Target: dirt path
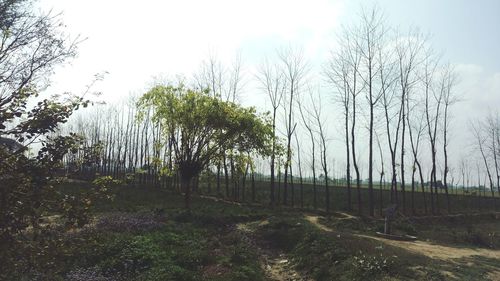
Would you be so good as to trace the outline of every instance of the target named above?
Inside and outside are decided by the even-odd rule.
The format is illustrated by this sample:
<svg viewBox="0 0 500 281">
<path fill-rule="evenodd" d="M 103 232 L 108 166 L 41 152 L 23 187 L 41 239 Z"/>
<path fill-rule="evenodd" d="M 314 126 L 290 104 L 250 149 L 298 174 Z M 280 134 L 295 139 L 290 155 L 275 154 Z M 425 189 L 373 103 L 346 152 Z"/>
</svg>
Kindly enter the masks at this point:
<svg viewBox="0 0 500 281">
<path fill-rule="evenodd" d="M 412 242 L 408 241 L 398 241 L 385 239 L 383 238 L 365 235 L 357 235 L 360 237 L 364 237 L 380 241 L 386 244 L 394 246 L 403 248 L 409 251 L 427 256 L 432 258 L 444 260 L 450 260 L 474 256 L 480 256 L 490 258 L 500 259 L 500 251 L 496 250 L 492 250 L 480 248 L 460 248 L 434 244 L 428 242 L 422 241 L 417 240 Z"/>
<path fill-rule="evenodd" d="M 461 248 L 439 245 L 423 241 L 398 241 L 386 239 L 380 237 L 358 234 L 353 234 L 356 236 L 376 240 L 388 245 L 402 248 L 412 252 L 424 255 L 429 257 L 448 261 L 459 258 L 475 256 L 480 256 L 490 258 L 500 259 L 500 250 L 492 250 L 479 248 L 475 249 L 471 248 Z M 319 216 L 305 215 L 305 219 L 318 228 L 324 231 L 333 232 L 333 229 L 319 222 Z"/>
<path fill-rule="evenodd" d="M 329 232 L 333 232 L 333 229 L 330 228 L 320 223 L 319 220 L 320 217 L 319 216 L 309 215 L 305 215 L 305 219 L 318 228 L 324 231 Z"/>
<path fill-rule="evenodd" d="M 260 257 L 261 268 L 264 270 L 268 279 L 279 281 L 308 281 L 312 280 L 305 277 L 293 268 L 289 258 L 285 253 L 274 250 L 272 247 L 266 247 L 261 243 L 257 243 L 253 230 L 248 224 L 242 223 L 237 224 L 237 231 L 239 231 L 243 240 L 256 249 Z M 261 225 L 268 222 L 265 220 L 260 222 Z"/>
</svg>

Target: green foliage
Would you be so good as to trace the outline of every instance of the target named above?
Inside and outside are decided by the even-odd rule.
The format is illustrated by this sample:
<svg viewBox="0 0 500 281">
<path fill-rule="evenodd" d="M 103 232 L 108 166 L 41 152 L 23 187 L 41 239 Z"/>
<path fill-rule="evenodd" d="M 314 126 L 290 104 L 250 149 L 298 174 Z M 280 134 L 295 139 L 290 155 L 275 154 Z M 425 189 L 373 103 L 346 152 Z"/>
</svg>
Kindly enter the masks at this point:
<svg viewBox="0 0 500 281">
<path fill-rule="evenodd" d="M 253 249 L 241 240 L 239 236 L 218 224 L 210 224 L 207 219 L 202 225 L 198 221 L 198 215 L 191 218 L 185 217 L 183 222 L 175 221 L 164 224 L 162 228 L 152 231 L 143 232 L 109 231 L 98 228 L 90 228 L 86 231 L 65 237 L 66 244 L 72 246 L 65 249 L 71 254 L 63 262 L 59 261 L 59 272 L 53 275 L 54 280 L 61 276 L 74 276 L 76 272 L 91 274 L 112 280 L 257 280 L 263 280 L 263 274 Z M 221 270 L 221 274 L 209 273 L 206 269 L 218 266 Z"/>
<path fill-rule="evenodd" d="M 65 123 L 74 111 L 89 104 L 88 100 L 69 94 L 53 95 L 49 98 L 40 99 L 39 92 L 46 87 L 46 83 L 53 68 L 76 54 L 76 42 L 71 42 L 61 29 L 62 25 L 56 16 L 40 14 L 33 9 L 32 1 L 14 0 L 0 3 L 0 31 L 3 45 L 0 49 L 0 94 L 0 136 L 2 143 L 0 147 L 0 253 L 0 263 L 5 270 L 0 271 L 0 279 L 10 271 L 17 271 L 38 264 L 46 264 L 47 271 L 55 270 L 53 252 L 61 245 L 61 241 L 54 238 L 55 227 L 46 219 L 55 214 L 62 214 L 66 227 L 81 226 L 88 220 L 85 214 L 90 203 L 88 198 L 69 196 L 54 189 L 54 185 L 57 181 L 56 170 L 60 167 L 62 158 L 69 153 L 76 153 L 81 147 L 81 138 L 74 134 L 66 136 L 54 135 L 59 125 Z M 27 146 L 34 142 L 41 144 L 33 157 L 27 157 Z M 16 257 L 13 250 L 23 253 L 22 258 Z M 15 147 L 3 145 L 6 141 L 15 143 Z"/>
<path fill-rule="evenodd" d="M 63 224 L 59 227 L 44 228 L 43 236 L 51 239 L 21 241 L 11 245 L 17 250 L 2 253 L 16 258 L 20 265 L 14 270 L 2 271 L 2 279 L 8 280 L 82 280 L 266 280 L 259 262 L 259 251 L 233 226 L 242 221 L 251 226 L 253 241 L 268 250 L 286 254 L 291 266 L 312 280 L 448 280 L 439 270 L 453 272 L 459 280 L 478 280 L 497 265 L 497 259 L 492 258 L 466 257 L 447 262 L 416 254 L 399 247 L 393 247 L 377 240 L 350 234 L 357 231 L 369 235 L 375 231 L 369 223 L 357 219 L 355 224 L 336 224 L 332 228 L 341 232 L 324 231 L 302 219 L 303 214 L 277 209 L 268 209 L 262 206 L 254 207 L 201 198 L 194 198 L 192 211 L 182 210 L 181 195 L 164 190 L 112 186 L 108 188 L 116 195 L 112 203 L 103 201 L 91 207 L 90 211 L 96 215 L 95 223 L 78 231 L 67 231 Z M 66 185 L 55 188 L 67 191 L 68 195 L 76 195 L 89 189 L 86 184 Z M 483 230 L 480 226 L 474 225 L 469 232 L 491 233 L 496 231 L 491 226 Z M 475 265 L 458 268 L 457 265 L 470 262 Z M 131 207 L 134 212 L 115 212 Z M 448 230 L 444 229 L 433 229 L 441 234 Z M 32 251 L 35 246 L 44 251 Z M 102 182 L 107 183 L 110 179 L 102 178 Z M 51 221 L 44 217 L 44 223 Z M 65 221 L 55 220 L 59 224 Z M 359 230 L 351 230 L 351 226 Z"/>
<path fill-rule="evenodd" d="M 0 260 L 5 269 L 0 275 L 0 281 L 3 277 L 23 272 L 27 268 L 41 268 L 36 272 L 40 276 L 52 276 L 61 270 L 59 267 L 63 257 L 77 245 L 62 237 L 62 233 L 80 228 L 90 222 L 92 202 L 99 200 L 107 200 L 111 196 L 108 189 L 117 181 L 104 179 L 97 180 L 95 186 L 90 186 L 76 194 L 69 194 L 51 185 L 44 185 L 38 190 L 32 190 L 30 185 L 21 185 L 15 190 L 26 189 L 28 197 L 16 197 L 27 203 L 19 204 L 19 208 L 10 208 L 16 212 L 11 228 L 4 229 L 2 234 L 5 240 L 0 241 L 0 245 L 3 255 L 0 256 Z"/>
<path fill-rule="evenodd" d="M 89 222 L 89 214 L 92 203 L 98 200 L 112 200 L 113 195 L 110 191 L 110 188 L 121 183 L 120 181 L 116 180 L 109 176 L 97 177 L 93 182 L 92 187 L 82 191 L 76 195 L 62 194 L 61 205 L 62 217 L 66 219 L 65 226 L 68 228 L 75 228 L 82 227 Z"/>
<path fill-rule="evenodd" d="M 65 227 L 66 218 L 59 216 L 40 230 L 40 239 L 15 240 L 11 245 L 15 251 L 2 251 L 2 270 L 0 280 L 263 280 L 263 275 L 254 249 L 247 244 L 229 227 L 232 223 L 257 219 L 261 212 L 251 208 L 207 200 L 197 199 L 193 202 L 196 211 L 184 211 L 179 203 L 181 195 L 163 190 L 149 190 L 127 187 L 115 187 L 118 182 L 108 177 L 102 177 L 94 182 L 100 187 L 84 184 L 64 184 L 54 188 L 54 192 L 63 191 L 70 197 L 79 198 L 91 191 L 102 192 L 105 188 L 107 193 L 116 194 L 114 201 L 108 202 L 103 196 L 94 198 L 96 205 L 89 206 L 87 211 L 91 213 L 106 211 L 106 213 L 98 213 L 94 223 L 81 229 Z M 115 212 L 107 213 L 132 205 L 137 213 Z M 6 262 L 15 260 L 18 265 Z M 48 218 L 40 223 L 44 224 L 49 222 Z"/>
<path fill-rule="evenodd" d="M 140 109 L 139 118 L 143 117 L 148 110 L 153 109 L 153 121 L 160 124 L 167 142 L 172 143 L 175 153 L 176 167 L 184 178 L 188 180 L 197 175 L 212 161 L 218 158 L 227 150 L 233 150 L 242 153 L 256 152 L 260 154 L 268 154 L 271 140 L 271 126 L 268 117 L 258 115 L 254 108 L 244 108 L 233 103 L 223 101 L 217 98 L 211 97 L 207 93 L 185 88 L 182 84 L 178 86 L 155 86 L 139 100 L 138 105 Z"/>
</svg>

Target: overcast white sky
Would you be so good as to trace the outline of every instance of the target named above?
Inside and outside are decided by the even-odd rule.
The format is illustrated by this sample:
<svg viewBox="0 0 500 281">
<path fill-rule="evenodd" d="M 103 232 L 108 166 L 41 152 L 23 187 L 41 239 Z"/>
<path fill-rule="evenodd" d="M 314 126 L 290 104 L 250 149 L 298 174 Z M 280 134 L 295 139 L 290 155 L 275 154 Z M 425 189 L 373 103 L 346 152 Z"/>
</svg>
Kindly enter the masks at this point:
<svg viewBox="0 0 500 281">
<path fill-rule="evenodd" d="M 453 146 L 456 159 L 467 144 L 465 131 L 467 119 L 484 114 L 490 108 L 496 110 L 500 105 L 500 1 L 492 0 L 471 1 L 461 0 L 431 0 L 413 1 L 391 0 L 372 1 L 322 0 L 301 1 L 293 0 L 258 0 L 248 1 L 226 0 L 166 0 L 120 1 L 116 0 L 96 1 L 41 0 L 42 9 L 60 12 L 70 34 L 89 38 L 80 47 L 79 56 L 69 65 L 57 70 L 53 78 L 52 90 L 78 92 L 91 80 L 94 74 L 105 71 L 110 73 L 95 89 L 103 92 L 105 101 L 116 101 L 132 92 L 142 93 L 155 75 L 174 76 L 180 74 L 189 77 L 199 69 L 201 61 L 208 58 L 210 52 L 215 53 L 223 61 L 229 63 L 238 51 L 242 55 L 246 77 L 252 79 L 254 66 L 259 64 L 265 56 L 272 56 L 277 48 L 288 45 L 301 46 L 313 66 L 313 75 L 318 76 L 319 72 L 314 73 L 327 58 L 328 51 L 335 47 L 335 35 L 341 25 L 354 21 L 361 6 L 376 2 L 384 10 L 389 24 L 403 27 L 416 26 L 433 35 L 431 41 L 437 51 L 443 51 L 443 58 L 455 65 L 460 78 L 457 90 L 464 101 L 455 107 L 454 115 L 456 119 L 453 134 L 457 136 Z M 245 91 L 243 103 L 262 105 L 265 96 L 251 88 Z"/>
<path fill-rule="evenodd" d="M 78 86 L 87 83 L 96 72 L 108 71 L 109 75 L 101 86 L 107 98 L 113 99 L 132 91 L 141 91 L 153 76 L 182 74 L 189 76 L 198 69 L 202 60 L 207 58 L 210 52 L 214 52 L 223 60 L 229 61 L 240 51 L 248 71 L 265 56 L 272 55 L 277 48 L 291 44 L 305 49 L 306 56 L 315 66 L 324 61 L 329 50 L 334 47 L 336 33 L 341 25 L 355 20 L 362 3 L 369 6 L 371 2 L 377 2 L 384 11 L 390 25 L 403 27 L 416 26 L 434 35 L 431 41 L 437 50 L 443 52 L 445 59 L 457 65 L 459 71 L 475 77 L 461 77 L 467 80 L 483 79 L 480 84 L 490 84 L 494 87 L 500 71 L 500 33 L 497 28 L 500 24 L 500 1 L 493 0 L 471 1 L 460 0 L 422 1 L 406 1 L 392 0 L 370 1 L 318 0 L 310 1 L 263 0 L 249 1 L 219 0 L 210 1 L 196 0 L 139 1 L 94 0 L 83 1 L 41 0 L 43 9 L 61 11 L 69 33 L 88 38 L 80 47 L 79 57 L 69 66 L 58 72 L 54 78 L 54 86 L 68 90 L 77 90 Z M 484 99 L 495 98 L 482 90 L 463 89 L 467 92 L 474 91 Z M 475 81 L 467 81 L 464 85 L 470 86 Z"/>
</svg>

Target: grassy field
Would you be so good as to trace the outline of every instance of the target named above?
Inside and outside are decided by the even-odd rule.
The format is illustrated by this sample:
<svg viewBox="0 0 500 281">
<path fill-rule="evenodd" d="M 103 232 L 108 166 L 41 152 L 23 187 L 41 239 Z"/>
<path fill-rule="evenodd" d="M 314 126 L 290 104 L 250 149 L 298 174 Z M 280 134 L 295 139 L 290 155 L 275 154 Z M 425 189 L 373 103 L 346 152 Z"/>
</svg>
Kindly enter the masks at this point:
<svg viewBox="0 0 500 281">
<path fill-rule="evenodd" d="M 500 198 L 491 196 L 489 192 L 482 194 L 474 193 L 464 194 L 460 191 L 452 194 L 450 190 L 450 205 L 451 213 L 468 213 L 500 210 Z M 343 186 L 331 186 L 329 188 L 330 196 L 331 210 L 338 211 L 348 211 L 348 194 L 347 187 Z M 425 202 L 424 204 L 424 194 L 416 187 L 414 195 L 414 200 L 413 207 L 415 211 L 415 215 L 431 215 L 431 201 L 429 192 L 425 192 Z M 378 185 L 374 185 L 374 202 L 376 215 L 380 216 L 382 210 L 390 204 L 390 185 L 380 189 Z M 266 181 L 256 181 L 255 188 L 255 201 L 264 204 L 270 204 L 270 183 Z M 288 205 L 292 207 L 292 197 L 293 199 L 293 206 L 300 207 L 301 191 L 300 185 L 296 179 L 293 188 L 290 184 L 288 191 Z M 303 186 L 303 208 L 308 209 L 313 209 L 314 204 L 313 189 L 313 185 L 306 182 Z M 221 183 L 220 193 L 218 194 L 215 181 L 212 181 L 209 189 L 207 184 L 200 184 L 199 193 L 208 194 L 215 196 L 225 194 L 225 185 L 223 180 Z M 325 186 L 318 184 L 316 188 L 317 204 L 317 209 L 324 210 L 326 205 Z M 447 201 L 444 190 L 440 190 L 438 197 L 439 213 L 436 207 L 436 214 L 447 214 Z M 368 214 L 368 204 L 369 194 L 367 186 L 362 185 L 360 189 L 363 214 Z M 248 180 L 245 188 L 245 192 L 240 191 L 240 195 L 238 201 L 252 202 L 252 190 L 250 181 Z M 412 215 L 411 186 L 407 186 L 404 198 L 406 203 L 406 210 L 405 214 Z M 357 210 L 358 206 L 357 195 L 357 190 L 353 184 L 351 191 L 352 210 Z M 283 186 L 276 184 L 277 200 L 283 204 Z M 403 212 L 403 196 L 402 191 L 398 190 L 399 211 Z M 427 214 L 425 211 L 425 204 L 427 204 Z M 434 197 L 434 202 L 436 205 L 436 197 Z"/>
<path fill-rule="evenodd" d="M 283 206 L 270 209 L 267 205 L 236 203 L 208 196 L 194 196 L 191 211 L 185 211 L 181 194 L 160 189 L 140 187 L 116 187 L 114 201 L 96 201 L 92 210 L 94 217 L 92 223 L 80 230 L 54 232 L 67 246 L 51 249 L 51 262 L 38 267 L 26 268 L 26 272 L 12 272 L 8 280 L 497 280 L 500 276 L 500 245 L 498 238 L 500 234 L 500 222 L 496 213 L 478 215 L 412 219 L 401 217 L 394 223 L 395 232 L 419 236 L 417 242 L 400 242 L 378 238 L 374 234 L 384 226 L 382 220 L 357 217 L 354 213 L 336 212 L 327 215 L 322 212 L 305 211 Z M 77 194 L 86 184 L 66 184 L 60 188 Z M 56 226 L 58 222 L 56 215 L 52 221 Z"/>
</svg>

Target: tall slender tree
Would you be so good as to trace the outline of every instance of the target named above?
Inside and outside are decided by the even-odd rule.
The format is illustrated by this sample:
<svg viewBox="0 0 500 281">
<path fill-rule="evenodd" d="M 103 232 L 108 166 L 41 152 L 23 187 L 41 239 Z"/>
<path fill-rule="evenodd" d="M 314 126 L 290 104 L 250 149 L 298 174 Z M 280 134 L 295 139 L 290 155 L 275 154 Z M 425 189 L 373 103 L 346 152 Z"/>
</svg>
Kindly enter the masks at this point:
<svg viewBox="0 0 500 281">
<path fill-rule="evenodd" d="M 432 164 L 430 180 L 431 202 L 431 209 L 432 213 L 439 212 L 439 198 L 437 190 L 437 133 L 442 103 L 443 96 L 439 94 L 436 95 L 434 89 L 436 69 L 438 65 L 438 61 L 427 49 L 427 53 L 424 59 L 423 66 L 422 81 L 424 89 L 425 103 L 424 101 L 425 109 L 426 123 L 428 138 L 430 146 Z M 434 195 L 435 197 L 435 205 L 434 202 Z"/>
<path fill-rule="evenodd" d="M 349 57 L 345 49 L 337 53 L 333 53 L 324 69 L 324 73 L 327 79 L 334 87 L 334 101 L 338 103 L 342 108 L 342 112 L 344 119 L 344 131 L 346 154 L 346 173 L 347 195 L 347 209 L 352 211 L 351 178 L 351 165 L 350 161 L 351 157 L 350 148 L 350 140 L 349 125 L 351 105 L 351 95 L 350 88 L 351 78 L 353 74 L 356 75 L 356 73 L 352 73 L 353 69 L 348 61 Z M 313 154 L 314 152 L 314 139 L 313 141 Z M 311 135 L 312 133 L 309 127 L 308 129 Z M 303 114 L 301 110 L 302 118 L 304 119 Z"/>
<path fill-rule="evenodd" d="M 279 107 L 281 106 L 286 87 L 286 81 L 283 72 L 275 65 L 271 66 L 267 59 L 261 66 L 257 78 L 262 88 L 269 98 L 272 108 L 272 132 L 273 136 L 272 145 L 272 149 L 270 165 L 271 180 L 270 189 L 270 201 L 273 206 L 276 202 L 275 174 L 276 154 L 277 138 L 276 134 L 277 118 L 277 112 Z"/>
<path fill-rule="evenodd" d="M 369 195 L 368 206 L 370 216 L 374 216 L 373 174 L 373 165 L 374 161 L 373 156 L 374 130 L 374 115 L 375 108 L 382 96 L 382 91 L 376 89 L 376 79 L 380 77 L 378 74 L 384 64 L 385 56 L 379 56 L 378 53 L 384 47 L 385 35 L 387 31 L 385 24 L 383 15 L 377 6 L 369 10 L 363 10 L 361 17 L 361 24 L 356 35 L 356 46 L 361 56 L 361 67 L 358 69 L 362 72 L 359 76 L 363 81 L 365 91 L 369 107 L 369 123 L 368 128 L 369 132 L 368 155 L 368 189 Z"/>
<path fill-rule="evenodd" d="M 447 203 L 447 209 L 448 213 L 451 213 L 450 196 L 449 198 L 448 183 L 449 166 L 448 161 L 448 148 L 449 142 L 448 137 L 449 133 L 450 111 L 450 107 L 457 102 L 454 89 L 457 79 L 454 70 L 450 64 L 449 64 L 444 67 L 442 76 L 441 81 L 441 89 L 443 97 L 443 104 L 444 108 L 443 117 L 443 145 L 444 163 L 443 182 L 445 190 Z"/>
<path fill-rule="evenodd" d="M 291 146 L 291 141 L 296 125 L 294 118 L 293 109 L 295 100 L 298 96 L 307 73 L 308 67 L 301 50 L 295 50 L 290 47 L 289 48 L 280 50 L 278 54 L 281 61 L 282 69 L 286 81 L 287 89 L 284 99 L 284 107 L 287 120 L 286 123 L 286 158 L 284 166 L 283 204 L 287 206 L 288 200 L 288 191 L 289 169 L 291 162 L 291 157 L 292 153 Z"/>
</svg>

